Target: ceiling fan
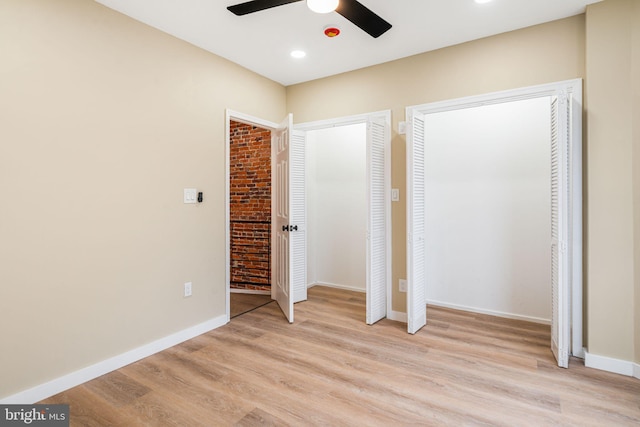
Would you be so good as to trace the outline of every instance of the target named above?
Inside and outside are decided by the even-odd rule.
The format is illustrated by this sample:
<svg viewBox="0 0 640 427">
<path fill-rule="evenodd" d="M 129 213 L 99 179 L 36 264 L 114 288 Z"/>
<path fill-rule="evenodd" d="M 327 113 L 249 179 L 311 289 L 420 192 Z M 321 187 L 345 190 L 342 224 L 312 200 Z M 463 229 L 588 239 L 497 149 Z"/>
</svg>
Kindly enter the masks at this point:
<svg viewBox="0 0 640 427">
<path fill-rule="evenodd" d="M 319 13 L 323 13 L 335 11 L 376 39 L 390 29 L 392 25 L 356 0 L 330 0 L 327 2 L 307 0 L 307 3 L 310 9 Z M 275 7 L 297 2 L 303 0 L 253 0 L 227 7 L 228 10 L 236 15 L 240 16 L 264 10 Z M 325 9 L 316 9 L 315 3 L 330 3 L 329 7 Z"/>
</svg>

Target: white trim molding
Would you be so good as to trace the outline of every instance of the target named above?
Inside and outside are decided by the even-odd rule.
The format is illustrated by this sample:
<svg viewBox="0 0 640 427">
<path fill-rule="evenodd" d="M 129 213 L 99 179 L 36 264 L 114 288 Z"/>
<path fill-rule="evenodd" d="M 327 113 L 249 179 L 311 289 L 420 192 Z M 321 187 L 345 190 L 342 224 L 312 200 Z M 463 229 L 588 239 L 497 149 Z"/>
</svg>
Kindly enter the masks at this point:
<svg viewBox="0 0 640 427">
<path fill-rule="evenodd" d="M 241 294 L 262 295 L 271 295 L 271 291 L 260 290 L 244 289 L 235 289 L 231 288 L 229 293 Z"/>
<path fill-rule="evenodd" d="M 638 379 L 640 379 L 640 364 L 637 363 L 633 365 L 633 376 Z"/>
<path fill-rule="evenodd" d="M 587 367 L 627 376 L 633 376 L 640 379 L 639 365 L 633 363 L 633 362 L 592 354 L 585 350 L 585 366 Z"/>
<path fill-rule="evenodd" d="M 391 125 L 391 110 L 383 110 L 379 111 L 354 115 L 309 122 L 305 122 L 293 125 L 295 129 L 306 131 L 330 128 L 355 124 L 367 123 L 367 120 L 371 117 L 383 117 L 388 120 L 389 125 Z"/>
<path fill-rule="evenodd" d="M 309 288 L 316 286 L 323 286 L 331 288 L 339 289 L 344 290 L 358 292 L 362 293 L 366 293 L 366 289 L 357 288 L 345 285 L 331 283 L 323 282 L 316 282 L 316 283 L 308 285 L 308 289 Z"/>
<path fill-rule="evenodd" d="M 173 334 L 87 367 L 7 397 L 0 399 L 0 404 L 32 404 L 108 373 L 145 358 L 224 325 L 227 323 L 227 315 L 223 315 Z"/>
<path fill-rule="evenodd" d="M 583 348 L 576 350 L 577 349 L 573 349 L 574 353 L 573 352 L 572 356 L 582 359 L 585 359 L 586 349 L 584 348 Z"/>
<path fill-rule="evenodd" d="M 225 114 L 225 273 L 226 299 L 225 303 L 227 316 L 226 321 L 230 322 L 230 296 L 231 290 L 230 286 L 231 276 L 231 256 L 230 243 L 231 239 L 230 232 L 230 142 L 230 122 L 235 121 L 263 128 L 272 131 L 278 128 L 278 124 L 240 112 L 229 109 L 225 109 Z"/>
<path fill-rule="evenodd" d="M 433 306 L 447 308 L 469 312 L 489 315 L 497 317 L 519 320 L 535 323 L 546 325 L 550 325 L 552 320 L 535 317 L 515 314 L 467 306 L 431 300 L 427 300 L 427 304 Z"/>
<path fill-rule="evenodd" d="M 407 313 L 403 312 L 393 311 L 388 311 L 387 319 L 394 321 L 405 323 L 407 323 L 408 318 L 407 317 Z"/>
</svg>

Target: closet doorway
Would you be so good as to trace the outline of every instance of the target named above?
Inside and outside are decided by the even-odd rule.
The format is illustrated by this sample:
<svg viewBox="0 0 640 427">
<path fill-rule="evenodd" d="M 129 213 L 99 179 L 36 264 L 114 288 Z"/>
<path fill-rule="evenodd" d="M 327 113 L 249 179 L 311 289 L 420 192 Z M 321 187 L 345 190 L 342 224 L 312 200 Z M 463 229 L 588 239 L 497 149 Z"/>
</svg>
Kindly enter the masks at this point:
<svg viewBox="0 0 640 427">
<path fill-rule="evenodd" d="M 306 137 L 306 188 L 308 233 L 307 246 L 308 259 L 307 266 L 307 274 L 309 286 L 318 285 L 366 293 L 366 235 L 367 231 L 366 162 L 366 123 L 360 123 L 308 131 Z"/>
<path fill-rule="evenodd" d="M 391 313 L 391 205 L 390 132 L 391 112 L 385 111 L 299 124 L 294 126 L 295 130 L 305 135 L 307 176 L 308 248 L 307 278 L 309 287 L 316 284 L 366 292 L 366 324 L 373 324 Z"/>
<path fill-rule="evenodd" d="M 273 214 L 283 199 L 290 204 L 294 218 L 288 227 L 291 240 L 291 250 L 285 266 L 286 274 L 276 276 L 286 279 L 291 290 L 290 300 L 297 303 L 306 299 L 308 261 L 306 239 L 308 228 L 306 221 L 307 206 L 306 192 L 306 137 L 308 131 L 359 124 L 364 124 L 366 142 L 365 173 L 366 179 L 366 214 L 360 223 L 366 224 L 365 255 L 365 289 L 367 297 L 366 322 L 371 324 L 385 317 L 390 305 L 391 278 L 390 165 L 390 111 L 379 112 L 296 125 L 290 132 L 285 131 L 292 144 L 287 176 L 291 190 L 282 196 L 272 178 L 272 234 L 272 242 L 277 231 L 273 225 Z M 227 318 L 230 319 L 231 265 L 231 221 L 230 202 L 231 198 L 230 169 L 230 137 L 231 122 L 236 121 L 280 133 L 281 125 L 229 110 L 227 114 L 226 197 L 226 248 Z M 274 259 L 274 245 L 271 245 L 271 276 L 273 284 L 274 265 L 280 265 Z M 277 137 L 272 139 L 272 171 L 274 162 Z M 292 321 L 294 312 L 291 308 L 287 317 Z"/>
<path fill-rule="evenodd" d="M 574 80 L 412 107 L 408 107 L 407 164 L 408 206 L 407 231 L 407 261 L 408 289 L 407 297 L 408 331 L 415 334 L 427 321 L 427 295 L 461 294 L 456 290 L 435 282 L 445 280 L 446 270 L 436 277 L 428 267 L 436 250 L 447 252 L 448 240 L 439 239 L 436 248 L 430 247 L 439 236 L 432 226 L 434 222 L 446 227 L 443 210 L 434 203 L 456 203 L 456 197 L 467 199 L 471 197 L 468 189 L 458 191 L 469 170 L 460 171 L 449 179 L 434 180 L 432 173 L 438 169 L 427 157 L 434 149 L 428 145 L 448 126 L 450 133 L 469 124 L 464 118 L 471 112 L 503 111 L 493 126 L 507 127 L 505 111 L 515 110 L 522 105 L 543 105 L 542 113 L 549 115 L 543 127 L 543 143 L 549 144 L 550 160 L 549 170 L 548 191 L 540 205 L 548 206 L 547 217 L 550 224 L 546 247 L 541 255 L 550 254 L 549 267 L 550 273 L 546 282 L 550 295 L 551 348 L 560 366 L 567 367 L 569 355 L 582 357 L 582 90 L 582 80 Z M 503 180 L 502 187 L 510 187 L 516 180 L 527 181 L 541 171 L 531 169 L 527 159 L 516 160 L 519 153 L 507 144 L 516 145 L 519 141 L 506 139 L 502 148 L 493 147 L 494 151 L 512 151 L 512 159 L 476 175 L 472 184 L 477 189 L 495 177 L 498 169 L 503 169 L 510 178 Z M 473 242 L 477 246 L 491 247 L 496 239 L 511 238 L 508 223 L 506 230 L 497 218 L 509 210 L 516 212 L 509 220 L 518 221 L 529 214 L 511 203 L 529 188 L 522 186 L 516 192 L 509 188 L 500 206 L 496 206 L 481 227 L 501 226 L 503 236 L 491 234 L 482 242 Z M 529 236 L 524 238 L 517 248 L 502 250 L 504 257 L 512 260 L 521 255 L 513 253 L 529 241 L 539 248 L 542 244 L 536 238 Z M 513 233 L 523 234 L 521 228 L 529 226 L 529 221 L 544 222 L 538 214 L 535 219 L 521 221 Z M 499 272 L 509 274 L 509 269 L 527 264 L 519 261 L 505 263 Z M 445 118 L 451 112 L 456 125 L 440 126 L 440 118 Z M 481 153 L 482 147 L 472 147 L 478 160 L 481 156 L 491 157 L 491 153 Z M 458 235 L 463 240 L 469 237 L 454 228 L 451 236 Z M 478 259 L 471 259 L 464 268 L 472 270 Z M 492 200 L 488 197 L 475 206 L 492 205 Z M 493 290 L 493 299 L 505 297 L 500 292 Z M 521 117 L 511 118 L 515 121 L 525 119 L 522 125 L 526 124 L 527 112 Z M 474 169 L 473 160 L 467 160 L 467 169 Z M 492 300 L 480 292 L 479 297 L 485 301 Z M 526 305 L 526 298 L 515 305 Z M 449 161 L 458 160 L 449 153 Z M 520 271 L 519 277 L 526 277 L 526 272 Z M 449 208 L 449 215 L 458 215 Z M 446 263 L 455 263 L 455 259 L 451 258 Z"/>
</svg>

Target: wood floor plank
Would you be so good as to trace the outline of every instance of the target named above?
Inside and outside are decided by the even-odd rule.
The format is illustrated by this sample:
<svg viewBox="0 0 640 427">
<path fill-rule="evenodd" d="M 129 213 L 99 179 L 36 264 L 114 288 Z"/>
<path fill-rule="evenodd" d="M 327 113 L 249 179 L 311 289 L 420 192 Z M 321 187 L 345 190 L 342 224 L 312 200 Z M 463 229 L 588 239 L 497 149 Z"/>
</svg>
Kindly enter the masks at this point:
<svg viewBox="0 0 640 427">
<path fill-rule="evenodd" d="M 271 295 L 236 293 L 232 292 L 230 295 L 230 317 L 233 318 L 255 309 L 259 307 L 272 302 Z"/>
<path fill-rule="evenodd" d="M 151 391 L 151 389 L 125 375 L 119 370 L 108 375 L 104 375 L 84 384 L 87 388 L 113 405 L 119 407 L 127 405 Z"/>
<path fill-rule="evenodd" d="M 258 408 L 257 408 L 248 413 L 248 414 L 235 424 L 236 427 L 248 427 L 260 425 L 261 426 L 284 427 L 289 425 L 280 419 Z"/>
<path fill-rule="evenodd" d="M 424 353 L 415 355 L 416 365 L 410 367 L 405 364 L 409 354 L 404 353 L 405 363 L 399 365 L 396 359 L 386 357 L 380 358 L 374 357 L 369 360 L 365 372 L 358 369 L 358 357 L 362 357 L 363 353 L 355 347 L 332 345 L 326 341 L 315 340 L 306 335 L 304 341 L 295 342 L 295 337 L 290 338 L 279 336 L 280 341 L 265 335 L 264 340 L 269 339 L 270 343 L 296 352 L 300 357 L 310 354 L 308 362 L 316 361 L 316 365 L 302 364 L 303 369 L 311 373 L 320 372 L 321 376 L 330 378 L 340 386 L 340 390 L 348 389 L 352 384 L 359 384 L 363 389 L 376 389 L 376 401 L 391 400 L 395 403 L 419 400 L 430 385 L 435 386 L 439 393 L 455 385 L 450 377 L 459 375 L 464 380 L 457 383 L 466 383 L 468 390 L 484 390 L 485 398 L 494 400 L 501 396 L 506 403 L 522 402 L 529 406 L 544 408 L 552 413 L 559 413 L 559 399 L 554 396 L 515 387 L 503 381 L 503 376 L 495 375 L 490 384 L 486 382 L 486 376 L 480 379 L 471 371 L 463 369 L 454 369 L 445 366 L 437 369 L 431 366 L 429 370 L 429 376 L 420 373 L 418 367 L 427 367 L 429 356 Z M 385 385 L 394 385 L 396 389 L 389 389 L 363 380 L 368 374 L 368 369 L 373 369 L 378 376 L 383 375 L 385 379 Z M 431 397 L 422 401 L 422 405 L 427 405 L 439 399 Z M 416 397 L 405 392 L 413 387 Z M 407 375 L 407 371 L 417 371 L 418 373 Z M 412 402 L 414 408 L 422 406 Z M 385 352 L 382 347 L 377 353 Z M 515 412 L 516 408 L 511 408 L 510 412 Z M 310 344 L 315 347 L 309 349 Z M 340 337 L 335 341 L 341 341 Z"/>
<path fill-rule="evenodd" d="M 289 325 L 276 303 L 271 303 L 233 319 L 229 324 L 46 400 L 42 403 L 70 403 L 72 426 L 162 426 L 205 426 L 302 425 L 361 426 L 365 425 L 504 426 L 579 425 L 640 426 L 640 380 L 586 368 L 580 359 L 571 358 L 570 369 L 558 368 L 549 350 L 549 326 L 438 307 L 428 307 L 429 323 L 415 335 L 407 334 L 405 324 L 384 319 L 372 326 L 365 325 L 365 294 L 324 287 L 309 288 L 309 300 L 295 305 L 296 322 Z"/>
<path fill-rule="evenodd" d="M 267 354 L 264 347 L 255 342 L 251 343 L 246 342 L 242 337 L 214 337 L 214 343 L 202 351 L 207 353 L 208 357 L 214 357 L 226 361 L 230 359 L 234 359 L 234 365 L 240 367 L 238 374 L 244 375 L 251 371 L 253 383 L 261 383 L 269 390 L 279 386 L 279 390 L 290 402 L 295 402 L 295 397 L 306 391 L 305 405 L 312 403 L 313 407 L 320 406 L 331 409 L 323 415 L 322 423 L 328 422 L 332 425 L 342 424 L 341 420 L 350 414 L 354 415 L 364 423 L 368 424 L 375 422 L 385 421 L 389 423 L 395 421 L 390 413 L 382 414 L 378 417 L 372 418 L 370 414 L 371 407 L 366 406 L 368 402 L 358 401 L 346 401 L 338 398 L 332 393 L 333 389 L 332 385 L 328 383 L 326 375 L 316 375 L 314 370 L 310 369 L 307 361 L 299 358 L 295 353 L 288 349 L 270 348 Z M 263 365 L 256 365 L 255 358 L 263 358 Z M 301 413 L 306 414 L 313 413 L 313 408 L 307 408 Z M 269 369 L 263 369 L 264 364 L 273 367 Z M 329 415 L 334 419 L 324 419 Z"/>
<path fill-rule="evenodd" d="M 208 386 L 212 382 L 219 382 L 230 371 L 218 365 L 208 366 L 202 370 L 193 369 L 179 360 L 180 356 L 169 352 L 164 352 L 123 368 L 126 374 L 158 392 L 170 392 L 170 396 L 180 400 L 185 408 L 192 414 L 198 414 L 197 419 L 205 425 L 210 424 L 212 420 L 229 424 L 244 416 L 254 405 L 250 402 L 230 396 L 223 390 L 215 390 Z M 155 400 L 160 397 L 156 393 Z M 194 364 L 200 366 L 206 366 L 203 364 Z"/>
<path fill-rule="evenodd" d="M 109 402 L 96 395 L 84 385 L 80 385 L 71 389 L 53 396 L 40 403 L 55 404 L 68 404 L 70 411 L 70 424 L 74 426 L 99 427 L 106 426 L 118 426 L 125 425 L 127 417 L 123 411 Z"/>
</svg>

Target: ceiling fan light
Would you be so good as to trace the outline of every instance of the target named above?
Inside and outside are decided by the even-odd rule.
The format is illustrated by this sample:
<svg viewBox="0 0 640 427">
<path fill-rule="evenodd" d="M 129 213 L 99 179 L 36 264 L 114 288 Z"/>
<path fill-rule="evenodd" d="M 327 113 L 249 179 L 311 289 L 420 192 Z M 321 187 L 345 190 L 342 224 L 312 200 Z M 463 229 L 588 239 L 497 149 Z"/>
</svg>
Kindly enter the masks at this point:
<svg viewBox="0 0 640 427">
<path fill-rule="evenodd" d="M 321 13 L 328 13 L 336 10 L 338 6 L 340 0 L 307 0 L 307 5 L 312 12 Z"/>
</svg>

